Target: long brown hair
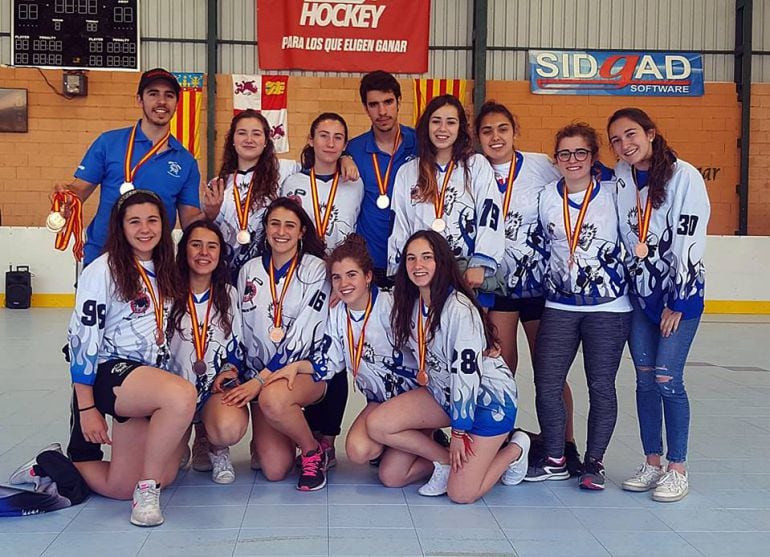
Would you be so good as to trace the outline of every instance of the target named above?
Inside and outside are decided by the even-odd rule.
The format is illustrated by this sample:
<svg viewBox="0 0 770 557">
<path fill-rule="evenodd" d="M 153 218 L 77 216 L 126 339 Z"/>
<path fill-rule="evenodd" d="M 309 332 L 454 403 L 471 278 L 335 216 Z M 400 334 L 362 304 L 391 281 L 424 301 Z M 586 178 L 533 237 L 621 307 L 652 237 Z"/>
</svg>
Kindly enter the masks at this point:
<svg viewBox="0 0 770 557">
<path fill-rule="evenodd" d="M 418 197 L 421 202 L 429 202 L 434 200 L 438 187 L 436 180 L 436 148 L 430 140 L 429 127 L 430 117 L 440 108 L 447 105 L 455 107 L 458 113 L 459 125 L 458 136 L 452 147 L 452 159 L 456 165 L 462 164 L 464 168 L 465 186 L 467 190 L 470 179 L 470 171 L 468 167 L 468 162 L 473 153 L 473 143 L 469 128 L 468 118 L 460 101 L 452 95 L 446 95 L 435 97 L 429 102 L 419 120 L 416 129 L 419 157 L 419 174 L 417 183 Z"/>
<path fill-rule="evenodd" d="M 650 160 L 648 187 L 648 194 L 654 208 L 658 208 L 666 201 L 666 185 L 673 175 L 674 165 L 677 159 L 676 152 L 670 147 L 652 119 L 642 110 L 638 108 L 629 107 L 618 110 L 610 116 L 607 126 L 608 134 L 610 125 L 622 118 L 628 118 L 637 124 L 647 133 L 651 131 L 655 134 L 652 143 L 652 154 Z"/>
<path fill-rule="evenodd" d="M 428 341 L 432 340 L 440 325 L 440 317 L 447 299 L 451 294 L 453 289 L 465 295 L 479 314 L 483 324 L 486 348 L 492 348 L 498 344 L 495 328 L 479 304 L 473 291 L 467 284 L 460 271 L 454 256 L 445 238 L 433 230 L 421 230 L 414 233 L 407 241 L 397 269 L 393 291 L 394 303 L 391 319 L 391 327 L 393 331 L 396 347 L 403 348 L 407 343 L 411 335 L 411 319 L 413 308 L 419 297 L 419 289 L 409 278 L 406 268 L 406 254 L 410 244 L 417 239 L 425 239 L 432 247 L 436 269 L 430 285 L 430 307 L 428 317 L 430 324 L 427 336 Z"/>
<path fill-rule="evenodd" d="M 265 147 L 257 162 L 254 172 L 254 188 L 250 206 L 250 210 L 261 205 L 265 199 L 274 199 L 277 195 L 279 178 L 279 166 L 271 133 L 270 125 L 265 117 L 257 111 L 252 109 L 247 109 L 235 116 L 232 120 L 225 139 L 223 158 L 218 177 L 226 182 L 229 176 L 238 171 L 238 157 L 234 144 L 234 139 L 236 128 L 241 121 L 248 118 L 257 119 L 261 124 L 265 138 Z"/>
<path fill-rule="evenodd" d="M 218 312 L 218 323 L 223 332 L 225 337 L 229 337 L 232 331 L 233 310 L 227 286 L 229 274 L 225 258 L 226 246 L 223 236 L 218 226 L 206 219 L 193 222 L 185 229 L 177 249 L 176 263 L 179 271 L 181 281 L 180 296 L 175 299 L 170 316 L 170 322 L 177 331 L 182 332 L 182 320 L 188 309 L 187 304 L 190 293 L 190 269 L 186 249 L 194 230 L 201 228 L 211 231 L 216 235 L 220 245 L 220 250 L 217 265 L 212 274 L 210 289 L 210 294 L 213 306 Z"/>
<path fill-rule="evenodd" d="M 108 263 L 111 275 L 116 285 L 119 298 L 123 301 L 128 301 L 137 296 L 143 286 L 136 265 L 135 254 L 125 235 L 123 223 L 127 209 L 133 205 L 150 204 L 156 207 L 161 218 L 162 228 L 160 241 L 153 250 L 152 254 L 159 297 L 177 298 L 180 292 L 178 273 L 174 260 L 174 250 L 168 218 L 163 203 L 155 193 L 145 190 L 131 190 L 120 197 L 112 209 L 108 229 L 108 237 L 103 251 L 108 254 Z"/>
</svg>

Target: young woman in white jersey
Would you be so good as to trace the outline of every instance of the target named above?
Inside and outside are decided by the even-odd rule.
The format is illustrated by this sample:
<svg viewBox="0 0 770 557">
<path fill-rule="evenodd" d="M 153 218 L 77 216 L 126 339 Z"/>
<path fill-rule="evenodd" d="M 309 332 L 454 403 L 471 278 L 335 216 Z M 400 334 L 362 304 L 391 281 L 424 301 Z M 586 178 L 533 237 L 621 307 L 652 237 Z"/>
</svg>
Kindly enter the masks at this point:
<svg viewBox="0 0 770 557">
<path fill-rule="evenodd" d="M 303 409 L 322 400 L 326 390 L 326 382 L 314 382 L 311 377 L 299 376 L 290 390 L 284 380 L 265 387 L 265 382 L 273 373 L 296 361 L 312 359 L 314 351 L 321 348 L 328 314 L 329 290 L 323 256 L 323 244 L 316 235 L 312 221 L 295 201 L 280 196 L 265 211 L 263 237 L 260 241 L 262 256 L 251 260 L 242 267 L 237 284 L 243 321 L 243 342 L 246 348 L 246 381 L 226 393 L 222 399 L 225 404 L 242 407 L 251 402 L 253 436 L 252 440 L 253 450 L 267 479 L 274 481 L 282 480 L 294 465 L 297 445 L 301 451 L 301 473 L 298 485 L 299 490 L 315 490 L 325 486 L 326 453 L 314 437 L 303 414 Z"/>
<path fill-rule="evenodd" d="M 649 116 L 639 108 L 624 108 L 614 113 L 608 121 L 608 133 L 612 147 L 619 160 L 615 170 L 619 185 L 617 198 L 621 235 L 626 248 L 626 262 L 631 280 L 631 297 L 633 308 L 629 346 L 636 369 L 636 397 L 641 439 L 646 459 L 636 474 L 623 483 L 623 488 L 630 491 L 647 491 L 654 488 L 652 499 L 663 502 L 679 501 L 689 493 L 686 463 L 690 415 L 689 401 L 683 381 L 684 365 L 699 324 L 704 305 L 705 269 L 703 262 L 710 205 L 704 180 L 696 168 L 677 157 Z M 663 452 L 662 426 L 665 417 L 668 467 L 665 471 L 661 464 Z"/>
<path fill-rule="evenodd" d="M 172 300 L 179 295 L 178 275 L 173 257 L 173 245 L 167 218 L 161 201 L 153 192 L 133 190 L 120 197 L 113 209 L 105 253 L 85 268 L 79 279 L 75 307 L 69 329 L 70 367 L 75 393 L 69 455 L 92 490 L 106 497 L 121 499 L 133 498 L 131 523 L 141 526 L 155 526 L 164 522 L 159 502 L 160 488 L 174 481 L 185 446 L 183 440 L 193 417 L 196 395 L 195 389 L 188 381 L 161 369 L 166 367 L 169 354 L 165 331 Z M 103 461 L 99 444 L 111 444 L 111 462 Z M 111 436 L 105 418 L 108 413 L 113 417 Z"/>
<path fill-rule="evenodd" d="M 418 490 L 421 495 L 433 497 L 447 493 L 454 502 L 471 503 L 483 496 L 502 478 L 506 485 L 518 484 L 526 474 L 529 439 L 524 432 L 516 432 L 507 444 L 515 423 L 517 391 L 512 374 L 500 356 L 486 355 L 497 344 L 493 329 L 463 277 L 446 240 L 436 231 L 422 230 L 413 234 L 406 243 L 395 279 L 394 302 L 391 324 L 397 347 L 410 347 L 418 357 L 417 381 L 421 386 L 381 404 L 368 415 L 366 422 L 367 430 L 374 440 L 388 447 L 380 466 L 380 478 L 387 486 L 402 486 L 432 474 L 429 481 Z M 448 449 L 435 442 L 430 434 L 434 428 L 452 426 L 451 442 Z"/>
<path fill-rule="evenodd" d="M 498 272 L 504 279 L 504 292 L 481 293 L 480 296 L 494 295 L 494 302 L 490 304 L 490 318 L 498 332 L 502 357 L 515 375 L 518 364 L 517 334 L 519 321 L 526 334 L 531 356 L 535 354 L 535 341 L 545 302 L 543 285 L 545 245 L 544 232 L 539 220 L 538 207 L 540 195 L 546 186 L 561 176 L 551 160 L 546 154 L 517 151 L 515 147 L 515 140 L 519 133 L 518 120 L 506 106 L 491 100 L 483 103 L 475 122 L 476 135 L 484 154 L 492 165 L 502 200 L 502 212 L 504 216 L 505 252 Z M 564 397 L 567 425 L 565 432 L 565 454 L 570 475 L 579 475 L 581 464 L 574 438 L 572 394 L 569 385 L 565 382 Z M 534 458 L 535 447 L 534 443 L 529 457 Z"/>
<path fill-rule="evenodd" d="M 394 218 L 393 230 L 388 242 L 388 274 L 395 274 L 403 254 L 403 248 L 408 238 L 417 230 L 433 230 L 441 234 L 448 242 L 455 258 L 463 262 L 465 279 L 471 288 L 479 288 L 487 277 L 494 276 L 504 252 L 504 224 L 501 215 L 501 198 L 491 166 L 483 156 L 473 152 L 473 143 L 466 114 L 459 100 L 451 95 L 442 95 L 429 101 L 416 129 L 420 157 L 406 163 L 399 169 L 394 182 L 392 207 Z"/>
<path fill-rule="evenodd" d="M 235 480 L 235 473 L 230 460 L 229 447 L 239 442 L 247 430 L 249 417 L 247 409 L 222 404 L 224 391 L 237 385 L 243 366 L 243 348 L 241 344 L 241 319 L 236 289 L 229 284 L 229 273 L 225 259 L 224 239 L 218 227 L 208 219 L 194 222 L 186 228 L 178 246 L 177 261 L 183 286 L 181 296 L 175 302 L 171 312 L 169 336 L 170 361 L 167 369 L 195 384 L 198 394 L 194 423 L 203 422 L 210 444 L 208 457 L 212 468 L 212 481 L 227 485 Z"/>
<path fill-rule="evenodd" d="M 371 438 L 367 430 L 366 417 L 381 403 L 416 387 L 417 362 L 410 348 L 400 350 L 395 347 L 390 325 L 393 297 L 389 291 L 380 290 L 373 283 L 374 264 L 367 250 L 365 239 L 356 234 L 351 234 L 326 257 L 333 290 L 342 302 L 331 308 L 323 348 L 317 351 L 313 362 L 303 361 L 291 364 L 270 378 L 270 382 L 286 377 L 292 386 L 297 373 L 312 374 L 316 380 L 327 380 L 336 374 L 346 377 L 345 370 L 349 370 L 358 389 L 366 398 L 366 406 L 353 422 L 346 438 L 346 454 L 352 462 L 362 464 L 383 456 L 384 446 Z"/>
<path fill-rule="evenodd" d="M 589 394 L 588 434 L 584 465 L 578 484 L 582 489 L 601 490 L 605 484 L 603 458 L 613 432 L 617 417 L 617 403 L 615 380 L 630 326 L 630 307 L 616 210 L 616 185 L 614 181 L 600 181 L 593 176 L 592 168 L 599 151 L 598 134 L 585 123 L 573 123 L 559 130 L 556 135 L 554 157 L 563 178 L 546 186 L 540 197 L 539 214 L 546 238 L 545 307 L 538 332 L 534 363 L 537 412 L 546 452 L 530 466 L 526 481 L 559 480 L 569 478 L 563 444 L 566 421 L 563 392 L 568 372 L 581 345 Z"/>
</svg>

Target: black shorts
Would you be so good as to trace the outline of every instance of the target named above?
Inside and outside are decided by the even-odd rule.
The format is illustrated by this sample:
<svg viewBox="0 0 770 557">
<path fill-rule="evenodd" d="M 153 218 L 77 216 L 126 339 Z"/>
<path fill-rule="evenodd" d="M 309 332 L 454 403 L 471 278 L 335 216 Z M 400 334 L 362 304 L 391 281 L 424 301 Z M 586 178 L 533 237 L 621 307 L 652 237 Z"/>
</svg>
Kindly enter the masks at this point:
<svg viewBox="0 0 770 557">
<path fill-rule="evenodd" d="M 543 296 L 537 297 L 512 299 L 495 295 L 494 305 L 490 311 L 507 312 L 519 312 L 519 320 L 523 323 L 540 320 L 545 306 L 545 299 Z"/>
</svg>

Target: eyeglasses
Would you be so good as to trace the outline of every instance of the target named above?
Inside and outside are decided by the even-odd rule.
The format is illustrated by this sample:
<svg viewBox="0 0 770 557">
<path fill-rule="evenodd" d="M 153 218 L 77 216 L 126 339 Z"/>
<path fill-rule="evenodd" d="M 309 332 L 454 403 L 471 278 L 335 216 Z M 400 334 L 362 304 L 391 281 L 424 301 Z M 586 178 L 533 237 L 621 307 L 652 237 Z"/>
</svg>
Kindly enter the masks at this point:
<svg viewBox="0 0 770 557">
<path fill-rule="evenodd" d="M 579 162 L 585 161 L 591 153 L 591 151 L 586 149 L 577 149 L 573 151 L 568 150 L 564 149 L 556 152 L 555 155 L 557 160 L 561 162 L 569 162 L 574 155 L 575 160 Z"/>
</svg>

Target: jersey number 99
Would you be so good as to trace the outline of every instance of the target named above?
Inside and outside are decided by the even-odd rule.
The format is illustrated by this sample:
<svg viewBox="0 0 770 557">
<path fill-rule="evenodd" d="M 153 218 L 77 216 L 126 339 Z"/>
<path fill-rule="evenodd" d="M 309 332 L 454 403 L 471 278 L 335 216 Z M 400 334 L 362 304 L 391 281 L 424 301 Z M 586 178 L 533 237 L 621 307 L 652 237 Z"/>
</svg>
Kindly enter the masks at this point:
<svg viewBox="0 0 770 557">
<path fill-rule="evenodd" d="M 93 300 L 88 300 L 83 303 L 81 322 L 84 326 L 92 326 L 98 323 L 98 328 L 103 329 L 105 325 L 105 314 L 106 308 L 105 304 L 98 304 Z"/>
</svg>

